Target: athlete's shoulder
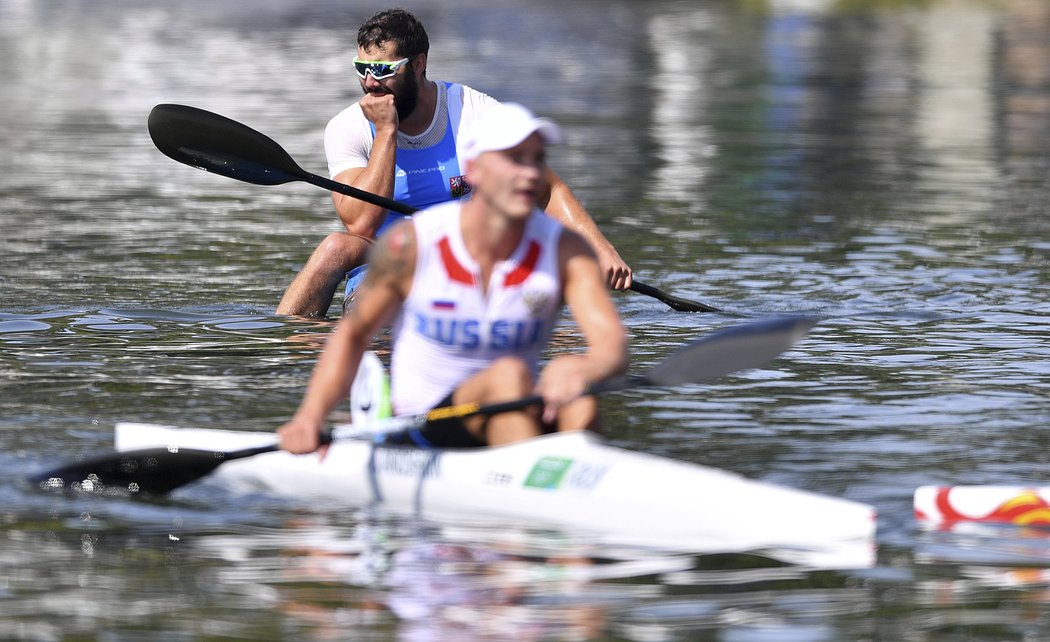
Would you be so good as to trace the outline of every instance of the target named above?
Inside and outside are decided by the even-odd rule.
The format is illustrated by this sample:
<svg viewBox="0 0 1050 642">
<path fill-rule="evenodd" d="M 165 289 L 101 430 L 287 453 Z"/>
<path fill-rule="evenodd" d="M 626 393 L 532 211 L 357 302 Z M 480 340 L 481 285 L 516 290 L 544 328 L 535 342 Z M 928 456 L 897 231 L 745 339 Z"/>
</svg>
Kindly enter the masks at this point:
<svg viewBox="0 0 1050 642">
<path fill-rule="evenodd" d="M 413 220 L 427 222 L 444 220 L 454 214 L 458 214 L 463 203 L 457 199 L 453 201 L 448 201 L 436 204 L 423 209 L 413 215 Z"/>
<path fill-rule="evenodd" d="M 366 279 L 380 280 L 387 278 L 396 280 L 404 278 L 414 268 L 416 247 L 416 231 L 411 218 L 396 223 L 383 233 L 379 237 L 369 252 L 369 268 Z"/>
<path fill-rule="evenodd" d="M 369 123 L 363 113 L 359 103 L 354 103 L 331 118 L 326 126 L 323 139 L 325 152 L 328 163 L 330 177 L 334 178 L 347 169 L 367 166 L 372 144 L 372 135 Z"/>
<path fill-rule="evenodd" d="M 489 95 L 468 85 L 460 83 L 455 83 L 455 85 L 460 87 L 463 95 L 465 99 L 469 99 L 473 101 L 499 103 L 496 99 Z"/>
<path fill-rule="evenodd" d="M 469 86 L 460 84 L 456 86 L 460 87 L 464 116 L 472 117 L 495 105 L 499 104 L 499 101 L 489 95 L 484 93 Z"/>
<path fill-rule="evenodd" d="M 426 244 L 438 237 L 448 234 L 450 227 L 454 226 L 453 221 L 459 221 L 459 209 L 460 203 L 456 201 L 449 201 L 429 206 L 418 211 L 406 222 L 413 226 L 418 243 Z"/>
<path fill-rule="evenodd" d="M 329 119 L 326 128 L 339 127 L 345 127 L 354 124 L 359 124 L 361 120 L 366 120 L 359 102 L 355 102 L 340 111 Z"/>
<path fill-rule="evenodd" d="M 559 221 L 546 213 L 541 209 L 535 207 L 530 216 L 527 224 L 529 229 L 535 234 L 539 235 L 560 234 L 571 231 Z"/>
<path fill-rule="evenodd" d="M 597 256 L 589 242 L 580 234 L 564 226 L 556 220 L 547 217 L 551 223 L 545 226 L 549 233 L 548 239 L 556 240 L 560 261 L 563 263 L 575 257 L 581 257 L 592 260 L 597 261 Z"/>
</svg>

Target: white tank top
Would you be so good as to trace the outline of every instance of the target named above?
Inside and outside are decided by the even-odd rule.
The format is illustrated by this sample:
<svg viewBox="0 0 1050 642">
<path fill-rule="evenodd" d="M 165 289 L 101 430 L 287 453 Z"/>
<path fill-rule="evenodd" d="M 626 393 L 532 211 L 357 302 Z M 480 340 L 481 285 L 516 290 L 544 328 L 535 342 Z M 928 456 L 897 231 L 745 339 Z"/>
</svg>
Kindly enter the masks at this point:
<svg viewBox="0 0 1050 642">
<path fill-rule="evenodd" d="M 482 291 L 479 266 L 466 250 L 460 231 L 461 202 L 453 201 L 424 210 L 413 217 L 417 241 L 417 261 L 411 289 L 393 326 L 394 340 L 391 359 L 391 400 L 396 414 L 416 414 L 433 408 L 461 383 L 500 356 L 517 355 L 529 363 L 535 375 L 538 362 L 562 307 L 561 283 L 557 248 L 562 226 L 538 209 L 528 219 L 523 239 L 508 260 L 497 263 L 490 277 L 487 293 Z"/>
</svg>

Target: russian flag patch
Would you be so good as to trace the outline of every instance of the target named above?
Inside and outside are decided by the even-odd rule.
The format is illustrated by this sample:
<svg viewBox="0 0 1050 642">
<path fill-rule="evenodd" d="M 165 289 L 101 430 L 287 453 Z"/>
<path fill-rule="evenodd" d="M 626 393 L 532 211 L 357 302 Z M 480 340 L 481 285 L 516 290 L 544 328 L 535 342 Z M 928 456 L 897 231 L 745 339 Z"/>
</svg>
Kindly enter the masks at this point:
<svg viewBox="0 0 1050 642">
<path fill-rule="evenodd" d="M 438 310 L 454 310 L 456 306 L 455 302 L 451 300 L 434 300 L 432 303 L 432 308 Z"/>
</svg>

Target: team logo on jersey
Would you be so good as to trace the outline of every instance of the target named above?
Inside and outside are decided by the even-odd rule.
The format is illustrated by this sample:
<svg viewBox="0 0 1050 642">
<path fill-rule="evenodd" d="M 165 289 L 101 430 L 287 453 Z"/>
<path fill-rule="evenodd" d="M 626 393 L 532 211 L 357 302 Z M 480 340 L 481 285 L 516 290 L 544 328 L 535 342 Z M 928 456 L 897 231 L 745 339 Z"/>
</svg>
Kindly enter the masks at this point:
<svg viewBox="0 0 1050 642">
<path fill-rule="evenodd" d="M 459 198 L 468 194 L 472 191 L 471 185 L 466 180 L 464 175 L 451 177 L 449 180 L 450 186 L 450 195 L 454 198 Z"/>
</svg>

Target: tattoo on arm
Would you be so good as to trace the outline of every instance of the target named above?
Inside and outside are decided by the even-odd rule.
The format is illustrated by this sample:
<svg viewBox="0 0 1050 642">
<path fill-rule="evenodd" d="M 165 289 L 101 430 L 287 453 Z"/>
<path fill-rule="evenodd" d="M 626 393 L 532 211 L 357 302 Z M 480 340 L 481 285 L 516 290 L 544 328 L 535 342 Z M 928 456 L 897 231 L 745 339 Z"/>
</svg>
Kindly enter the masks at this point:
<svg viewBox="0 0 1050 642">
<path fill-rule="evenodd" d="M 411 223 L 406 223 L 398 226 L 385 235 L 372 247 L 369 257 L 369 268 L 366 274 L 365 285 L 408 283 L 414 271 L 415 263 L 415 239 L 414 230 L 410 229 Z"/>
</svg>

